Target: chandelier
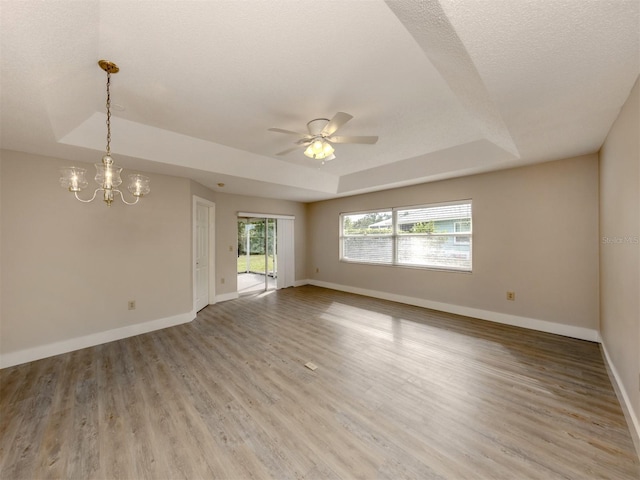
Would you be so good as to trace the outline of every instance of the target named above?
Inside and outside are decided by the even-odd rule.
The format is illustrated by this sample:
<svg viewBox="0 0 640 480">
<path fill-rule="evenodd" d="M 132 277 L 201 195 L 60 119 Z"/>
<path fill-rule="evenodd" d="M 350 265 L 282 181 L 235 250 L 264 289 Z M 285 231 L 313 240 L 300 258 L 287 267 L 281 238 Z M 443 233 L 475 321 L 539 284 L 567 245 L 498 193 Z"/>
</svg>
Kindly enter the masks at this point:
<svg viewBox="0 0 640 480">
<path fill-rule="evenodd" d="M 132 174 L 128 176 L 129 182 L 127 189 L 136 199 L 129 203 L 124 197 L 122 191 L 117 188 L 122 182 L 120 175 L 122 168 L 114 164 L 110 149 L 111 135 L 111 110 L 110 87 L 111 74 L 119 72 L 119 68 L 115 63 L 101 59 L 97 64 L 107 73 L 106 92 L 107 90 L 106 102 L 107 118 L 106 122 L 107 128 L 107 136 L 106 153 L 102 158 L 102 162 L 95 164 L 96 171 L 95 180 L 99 187 L 95 189 L 92 197 L 88 199 L 83 199 L 77 194 L 89 185 L 85 177 L 86 169 L 75 167 L 67 167 L 61 168 L 60 185 L 74 193 L 77 200 L 86 203 L 93 201 L 99 192 L 103 192 L 103 200 L 110 207 L 117 193 L 125 204 L 130 205 L 136 204 L 140 198 L 150 192 L 150 181 L 148 177 L 138 174 Z"/>
</svg>

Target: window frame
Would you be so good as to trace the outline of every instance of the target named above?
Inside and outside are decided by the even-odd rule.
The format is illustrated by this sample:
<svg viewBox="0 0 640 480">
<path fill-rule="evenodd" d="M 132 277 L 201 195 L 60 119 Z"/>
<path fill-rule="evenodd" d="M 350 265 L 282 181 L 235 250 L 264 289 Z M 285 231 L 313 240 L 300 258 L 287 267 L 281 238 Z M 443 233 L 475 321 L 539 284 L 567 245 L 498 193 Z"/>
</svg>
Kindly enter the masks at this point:
<svg viewBox="0 0 640 480">
<path fill-rule="evenodd" d="M 458 221 L 454 223 L 454 235 L 453 239 L 455 245 L 471 245 L 471 226 L 470 224 L 469 231 L 456 231 L 457 226 L 463 223 Z M 467 241 L 460 241 L 459 238 L 465 238 Z M 468 222 L 471 224 L 471 220 Z"/>
<path fill-rule="evenodd" d="M 464 199 L 442 202 L 407 206 L 391 207 L 349 212 L 339 212 L 339 261 L 347 263 L 421 269 L 465 273 L 473 273 L 473 199 Z M 412 236 L 447 237 L 452 238 L 452 245 L 469 246 L 469 267 L 460 267 L 453 265 L 445 265 L 441 266 L 407 263 L 398 261 L 399 239 Z M 462 221 L 453 221 L 453 232 L 413 233 L 401 233 L 400 223 L 398 219 L 398 211 L 413 210 L 451 206 L 456 205 L 469 205 L 469 232 L 456 232 L 457 224 L 462 224 Z M 367 260 L 345 258 L 344 251 L 345 239 L 351 237 L 391 237 L 392 241 L 392 262 L 366 261 Z M 349 235 L 344 233 L 344 221 L 345 217 L 375 213 L 386 213 L 391 212 L 391 233 L 376 235 Z M 464 237 L 468 241 L 458 241 L 458 237 Z"/>
<path fill-rule="evenodd" d="M 368 261 L 348 259 L 344 259 L 344 243 L 343 239 L 346 237 L 355 238 L 392 238 L 392 262 L 395 262 L 395 242 L 393 239 L 394 234 L 393 227 L 394 223 L 393 219 L 394 213 L 392 208 L 382 208 L 363 211 L 349 212 L 343 212 L 339 214 L 339 260 L 349 263 L 358 263 L 370 265 L 391 265 L 392 263 L 373 261 Z M 386 213 L 386 212 L 390 213 L 392 217 L 391 232 L 382 234 L 368 234 L 346 235 L 344 233 L 344 224 L 343 217 L 348 216 L 365 215 L 373 213 Z"/>
</svg>

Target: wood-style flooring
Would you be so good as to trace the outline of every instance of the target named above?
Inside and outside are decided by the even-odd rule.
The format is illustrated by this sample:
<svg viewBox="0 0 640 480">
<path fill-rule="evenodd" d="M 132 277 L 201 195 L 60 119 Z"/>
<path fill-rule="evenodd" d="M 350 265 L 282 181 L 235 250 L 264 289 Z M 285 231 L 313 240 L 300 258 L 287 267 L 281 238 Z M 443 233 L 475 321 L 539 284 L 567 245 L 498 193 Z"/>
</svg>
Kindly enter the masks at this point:
<svg viewBox="0 0 640 480">
<path fill-rule="evenodd" d="M 635 479 L 640 478 L 640 464 L 597 344 L 310 286 L 244 297 L 208 307 L 191 323 L 2 370 L 0 374 L 0 478 L 5 479 L 215 479 Z M 304 367 L 309 360 L 319 367 L 314 372 Z"/>
</svg>

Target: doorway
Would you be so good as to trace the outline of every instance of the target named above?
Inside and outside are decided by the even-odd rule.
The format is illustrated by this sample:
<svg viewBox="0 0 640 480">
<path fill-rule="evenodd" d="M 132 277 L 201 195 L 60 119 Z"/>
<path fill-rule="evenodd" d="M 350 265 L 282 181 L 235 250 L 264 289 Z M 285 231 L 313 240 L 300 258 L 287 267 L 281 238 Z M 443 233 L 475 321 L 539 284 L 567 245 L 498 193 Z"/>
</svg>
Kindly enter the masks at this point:
<svg viewBox="0 0 640 480">
<path fill-rule="evenodd" d="M 276 289 L 278 273 L 277 242 L 277 221 L 273 218 L 247 217 L 238 217 L 238 236 L 237 281 L 239 294 L 257 293 Z"/>
</svg>

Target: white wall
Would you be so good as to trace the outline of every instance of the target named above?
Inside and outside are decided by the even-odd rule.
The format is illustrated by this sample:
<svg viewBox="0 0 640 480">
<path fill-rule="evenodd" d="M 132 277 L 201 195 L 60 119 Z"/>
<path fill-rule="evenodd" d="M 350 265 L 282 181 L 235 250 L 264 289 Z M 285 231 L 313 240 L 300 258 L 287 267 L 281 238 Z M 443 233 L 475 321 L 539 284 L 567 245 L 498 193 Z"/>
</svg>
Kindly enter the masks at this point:
<svg viewBox="0 0 640 480">
<path fill-rule="evenodd" d="M 379 295 L 394 299 L 408 300 L 412 303 L 597 341 L 598 319 L 598 165 L 596 154 L 580 157 L 519 168 L 315 203 L 309 206 L 308 226 L 309 252 L 309 278 L 318 285 L 341 286 L 348 290 Z M 469 274 L 410 268 L 353 264 L 339 261 L 339 213 L 345 212 L 442 202 L 469 198 L 473 199 L 473 272 Z M 516 292 L 516 301 L 506 301 L 506 290 Z"/>
<path fill-rule="evenodd" d="M 602 343 L 623 395 L 635 428 L 636 446 L 640 454 L 640 378 L 640 175 L 640 86 L 638 80 L 608 135 L 600 153 L 600 306 Z"/>
<path fill-rule="evenodd" d="M 100 200 L 84 205 L 58 185 L 58 168 L 70 164 L 64 160 L 2 150 L 1 196 L 2 212 L 1 222 L 2 248 L 1 255 L 2 297 L 0 331 L 0 351 L 3 366 L 69 350 L 192 319 L 191 252 L 191 200 L 189 180 L 159 175 L 150 175 L 152 192 L 135 206 L 126 206 L 117 200 L 110 208 Z M 128 310 L 128 300 L 136 300 L 136 310 Z M 94 166 L 84 164 L 90 173 Z"/>
</svg>

